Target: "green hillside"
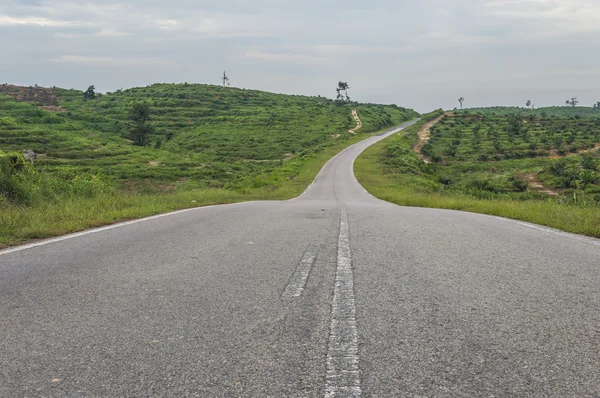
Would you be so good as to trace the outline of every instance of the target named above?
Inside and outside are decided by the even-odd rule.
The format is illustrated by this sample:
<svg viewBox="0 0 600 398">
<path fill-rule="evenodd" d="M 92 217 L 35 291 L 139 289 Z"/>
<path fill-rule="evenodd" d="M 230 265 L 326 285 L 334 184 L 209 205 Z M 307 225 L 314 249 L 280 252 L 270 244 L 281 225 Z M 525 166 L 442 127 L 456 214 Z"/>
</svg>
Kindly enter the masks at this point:
<svg viewBox="0 0 600 398">
<path fill-rule="evenodd" d="M 36 168 L 52 172 L 74 167 L 79 172 L 99 173 L 123 181 L 148 179 L 157 184 L 185 179 L 193 186 L 217 187 L 263 173 L 268 173 L 288 162 L 292 162 L 333 143 L 351 138 L 345 131 L 355 126 L 350 110 L 357 109 L 363 123 L 362 135 L 416 117 L 415 111 L 389 106 L 354 104 L 339 104 L 325 98 L 281 95 L 257 91 L 204 85 L 185 85 L 158 84 L 104 95 L 91 100 L 84 100 L 82 91 L 56 89 L 58 112 L 49 112 L 33 104 L 18 102 L 7 96 L 0 97 L 0 112 L 1 118 L 0 151 L 31 149 L 39 156 Z M 128 113 L 133 104 L 146 101 L 151 107 L 151 122 L 156 131 L 149 136 L 149 147 L 134 146 L 128 139 L 129 127 Z"/>
<path fill-rule="evenodd" d="M 377 131 L 417 117 L 417 112 L 397 106 L 338 102 L 321 97 L 293 96 L 218 86 L 182 84 L 156 84 L 151 86 L 125 90 L 84 99 L 84 91 L 0 85 L 0 239 L 0 244 L 62 233 L 94 225 L 191 206 L 255 199 L 285 199 L 299 194 L 309 184 L 326 160 L 345 147 Z M 148 104 L 150 117 L 146 146 L 133 145 L 131 112 L 138 104 Z M 347 131 L 357 126 L 351 111 L 356 109 L 363 126 L 355 135 Z M 33 151 L 33 165 L 23 161 L 23 150 Z"/>
<path fill-rule="evenodd" d="M 408 130 L 405 135 L 396 135 L 367 150 L 364 156 L 357 160 L 357 178 L 375 195 L 387 200 L 405 205 L 459 209 L 505 216 L 520 219 L 593 236 L 600 237 L 600 119 L 539 117 L 532 113 L 526 116 L 520 114 L 498 115 L 459 112 L 455 115 L 447 114 L 428 130 L 421 123 Z M 419 142 L 422 146 L 419 153 L 415 153 Z"/>
<path fill-rule="evenodd" d="M 539 117 L 551 117 L 565 119 L 593 118 L 594 119 L 600 118 L 600 107 L 588 107 L 578 106 L 574 107 L 570 106 L 565 106 L 543 107 L 534 109 L 517 107 L 509 107 L 500 106 L 496 107 L 472 108 L 453 111 L 462 114 L 496 115 L 521 114 L 524 118 L 533 114 Z"/>
</svg>

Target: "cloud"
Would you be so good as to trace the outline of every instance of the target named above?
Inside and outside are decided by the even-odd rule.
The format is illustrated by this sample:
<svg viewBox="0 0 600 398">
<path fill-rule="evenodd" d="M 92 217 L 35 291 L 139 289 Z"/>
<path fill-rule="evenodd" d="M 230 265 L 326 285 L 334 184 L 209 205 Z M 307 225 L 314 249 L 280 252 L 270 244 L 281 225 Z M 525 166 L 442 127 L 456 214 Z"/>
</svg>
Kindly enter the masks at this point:
<svg viewBox="0 0 600 398">
<path fill-rule="evenodd" d="M 174 65 L 174 62 L 168 59 L 151 57 L 152 58 L 144 57 L 101 57 L 93 56 L 71 55 L 63 55 L 58 57 L 48 59 L 49 62 L 58 63 L 66 63 L 71 65 L 118 66 L 154 66 L 158 65 L 167 66 Z"/>
<path fill-rule="evenodd" d="M 279 53 L 264 51 L 247 51 L 240 57 L 235 58 L 243 58 L 249 60 L 255 60 L 269 62 L 300 64 L 309 64 L 313 65 L 320 64 L 324 64 L 330 62 L 330 59 L 326 57 L 319 57 L 307 54 L 283 53 Z"/>
<path fill-rule="evenodd" d="M 132 33 L 110 29 L 112 28 L 105 28 L 96 33 L 97 36 L 108 37 L 117 37 L 115 38 L 130 36 L 131 34 Z"/>
<path fill-rule="evenodd" d="M 476 94 L 486 103 L 493 103 L 500 88 L 517 91 L 532 90 L 531 100 L 540 105 L 551 100 L 542 96 L 535 98 L 535 92 L 548 94 L 548 87 L 585 87 L 600 92 L 600 82 L 597 78 L 600 62 L 600 46 L 596 39 L 600 33 L 600 0 L 421 0 L 412 2 L 388 0 L 370 3 L 357 0 L 306 0 L 302 2 L 267 0 L 216 2 L 212 0 L 135 0 L 124 2 L 109 0 L 0 0 L 0 49 L 3 53 L 1 74 L 5 80 L 23 82 L 84 87 L 89 86 L 89 67 L 99 66 L 94 72 L 94 84 L 109 90 L 123 86 L 143 85 L 159 81 L 217 82 L 224 68 L 232 76 L 232 84 L 281 92 L 332 95 L 332 86 L 341 79 L 350 83 L 354 91 L 353 98 L 375 102 L 398 102 L 425 110 L 435 108 L 447 95 L 452 106 L 458 96 Z M 569 95 L 578 95 L 584 101 L 583 90 Z"/>
<path fill-rule="evenodd" d="M 364 47 L 356 45 L 332 44 L 318 44 L 313 47 L 313 50 L 317 53 L 333 55 L 347 55 L 364 53 L 368 49 Z"/>
<path fill-rule="evenodd" d="M 6 15 L 0 15 L 0 26 L 27 26 L 50 27 L 59 27 L 70 26 L 74 25 L 75 22 L 58 20 L 41 17 L 30 16 L 22 17 L 13 17 Z"/>
<path fill-rule="evenodd" d="M 171 19 L 158 19 L 154 21 L 156 25 L 159 29 L 166 30 L 171 30 L 175 29 L 179 26 L 179 22 L 175 20 Z"/>
<path fill-rule="evenodd" d="M 512 24 L 520 31 L 529 31 L 538 37 L 550 37 L 568 35 L 596 31 L 600 31 L 600 3 L 595 0 L 495 0 L 483 2 L 484 15 L 494 18 L 499 22 L 508 22 Z"/>
</svg>

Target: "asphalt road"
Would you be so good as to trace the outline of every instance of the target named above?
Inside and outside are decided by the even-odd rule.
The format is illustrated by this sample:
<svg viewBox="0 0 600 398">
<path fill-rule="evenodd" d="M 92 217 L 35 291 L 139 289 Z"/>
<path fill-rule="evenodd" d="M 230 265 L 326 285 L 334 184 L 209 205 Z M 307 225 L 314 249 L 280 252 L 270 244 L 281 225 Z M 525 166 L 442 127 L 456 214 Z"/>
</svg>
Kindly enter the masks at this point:
<svg viewBox="0 0 600 398">
<path fill-rule="evenodd" d="M 351 167 L 356 156 L 383 134 L 346 149 L 326 165 L 310 188 L 299 198 L 282 202 L 257 202 L 194 209 L 52 241 L 0 252 L 0 397 L 587 397 L 600 397 L 600 241 L 505 219 L 461 212 L 400 207 L 372 198 L 355 180 Z"/>
</svg>

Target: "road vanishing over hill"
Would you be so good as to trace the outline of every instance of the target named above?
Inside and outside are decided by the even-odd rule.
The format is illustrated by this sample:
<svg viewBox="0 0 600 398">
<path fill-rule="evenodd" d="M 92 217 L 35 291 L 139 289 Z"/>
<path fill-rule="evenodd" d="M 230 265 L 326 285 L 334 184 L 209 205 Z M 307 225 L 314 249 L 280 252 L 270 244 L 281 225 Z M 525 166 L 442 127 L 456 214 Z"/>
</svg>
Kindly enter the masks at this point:
<svg viewBox="0 0 600 398">
<path fill-rule="evenodd" d="M 354 159 L 365 147 L 394 132 L 388 132 L 350 147 L 328 162 L 304 195 L 290 201 L 245 203 L 193 209 L 0 251 L 0 397 L 430 397 L 584 397 L 600 396 L 600 241 L 495 217 L 453 211 L 400 207 L 371 197 L 355 180 L 352 169 Z"/>
</svg>

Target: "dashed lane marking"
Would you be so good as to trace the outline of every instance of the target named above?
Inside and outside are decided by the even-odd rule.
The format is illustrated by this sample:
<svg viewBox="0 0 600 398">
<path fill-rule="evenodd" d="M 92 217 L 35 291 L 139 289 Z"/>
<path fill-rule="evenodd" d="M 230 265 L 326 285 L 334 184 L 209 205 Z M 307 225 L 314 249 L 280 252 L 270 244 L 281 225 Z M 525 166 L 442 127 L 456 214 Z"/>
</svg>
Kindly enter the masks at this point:
<svg viewBox="0 0 600 398">
<path fill-rule="evenodd" d="M 284 299 L 293 299 L 301 296 L 304 290 L 320 248 L 318 245 L 311 245 L 304 254 L 303 257 L 297 266 L 281 296 Z"/>
<path fill-rule="evenodd" d="M 359 368 L 358 328 L 357 328 L 351 251 L 349 239 L 349 227 L 347 210 L 342 207 L 338 247 L 337 268 L 332 305 L 329 341 L 328 345 L 325 398 L 360 397 L 362 393 L 361 388 Z"/>
</svg>

